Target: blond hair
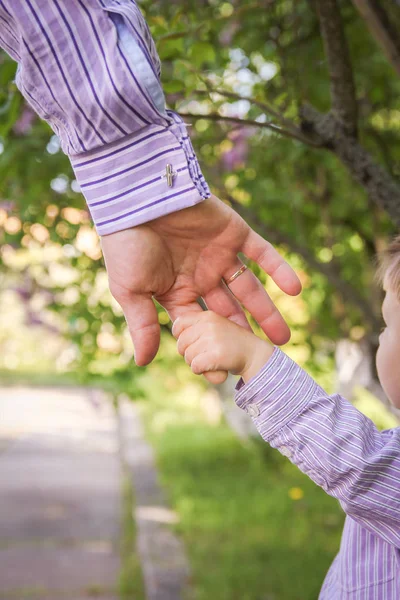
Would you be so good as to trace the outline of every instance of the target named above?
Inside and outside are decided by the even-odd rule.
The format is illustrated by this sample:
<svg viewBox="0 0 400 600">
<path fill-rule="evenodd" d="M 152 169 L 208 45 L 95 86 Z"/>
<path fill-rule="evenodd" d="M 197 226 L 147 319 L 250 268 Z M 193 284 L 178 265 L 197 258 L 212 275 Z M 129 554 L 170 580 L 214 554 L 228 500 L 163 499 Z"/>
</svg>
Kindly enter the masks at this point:
<svg viewBox="0 0 400 600">
<path fill-rule="evenodd" d="M 378 275 L 380 282 L 383 282 L 386 277 L 391 289 L 397 294 L 400 301 L 400 235 L 394 238 L 394 239 L 380 256 L 379 263 Z"/>
</svg>

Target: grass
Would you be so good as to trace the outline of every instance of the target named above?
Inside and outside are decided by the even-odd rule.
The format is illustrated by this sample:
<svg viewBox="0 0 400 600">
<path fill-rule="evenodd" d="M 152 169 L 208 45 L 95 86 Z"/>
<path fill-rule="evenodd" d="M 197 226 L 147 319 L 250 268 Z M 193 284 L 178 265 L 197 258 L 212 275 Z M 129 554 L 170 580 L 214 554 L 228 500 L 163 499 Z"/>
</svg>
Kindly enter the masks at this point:
<svg viewBox="0 0 400 600">
<path fill-rule="evenodd" d="M 162 481 L 173 507 L 181 519 L 176 527 L 184 541 L 191 565 L 193 586 L 187 600 L 315 600 L 330 564 L 338 551 L 344 516 L 337 502 L 328 496 L 287 460 L 260 440 L 242 444 L 223 422 L 212 424 L 208 422 L 201 404 L 201 393 L 190 386 L 178 392 L 168 392 L 168 385 L 156 387 L 161 378 L 153 375 L 149 387 L 149 400 L 140 404 L 149 438 L 155 448 Z"/>
<path fill-rule="evenodd" d="M 133 518 L 134 496 L 131 480 L 128 473 L 125 473 L 122 486 L 121 527 L 121 542 L 120 546 L 121 566 L 119 580 L 119 596 L 121 600 L 145 600 L 145 595 L 141 568 L 139 558 L 135 548 L 136 532 L 136 525 Z"/>
</svg>

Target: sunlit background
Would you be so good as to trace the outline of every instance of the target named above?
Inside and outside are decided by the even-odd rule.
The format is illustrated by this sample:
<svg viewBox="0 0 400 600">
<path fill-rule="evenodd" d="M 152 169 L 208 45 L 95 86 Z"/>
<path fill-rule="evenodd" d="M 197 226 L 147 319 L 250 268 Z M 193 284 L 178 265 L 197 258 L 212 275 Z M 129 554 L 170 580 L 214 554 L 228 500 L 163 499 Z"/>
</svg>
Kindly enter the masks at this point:
<svg viewBox="0 0 400 600">
<path fill-rule="evenodd" d="M 168 506 L 175 512 L 173 529 L 185 547 L 191 572 L 191 598 L 198 600 L 314 600 L 339 545 L 343 516 L 339 505 L 257 437 L 248 418 L 233 407 L 234 377 L 218 389 L 193 376 L 176 351 L 168 315 L 158 306 L 162 337 L 160 352 L 150 367 L 137 369 L 122 311 L 110 294 L 99 242 L 74 175 L 53 131 L 36 117 L 14 87 L 15 65 L 4 53 L 0 55 L 0 400 L 0 471 L 13 481 L 14 466 L 23 473 L 30 448 L 10 467 L 1 471 L 1 464 L 13 444 L 28 432 L 36 442 L 41 431 L 48 454 L 56 441 L 72 439 L 76 464 L 88 449 L 99 455 L 93 465 L 118 451 L 116 408 L 121 397 L 135 403 L 154 454 Z M 381 324 L 380 309 L 382 293 L 374 277 L 376 255 L 397 230 L 390 215 L 381 209 L 366 188 L 356 184 L 336 153 L 314 145 L 301 126 L 300 107 L 307 102 L 323 113 L 330 108 L 329 75 L 316 15 L 306 1 L 211 2 L 145 2 L 143 6 L 163 64 L 163 82 L 169 106 L 183 113 L 206 178 L 215 194 L 238 210 L 259 233 L 274 243 L 298 273 L 305 290 L 300 298 L 287 298 L 253 266 L 292 328 L 292 338 L 285 350 L 330 391 L 342 392 L 381 427 L 396 426 L 398 417 L 382 405 L 386 400 L 376 378 L 373 360 Z M 359 109 L 360 143 L 396 182 L 399 176 L 400 81 L 351 4 L 342 2 L 342 15 L 353 63 Z M 118 489 L 110 501 L 121 529 L 96 535 L 96 523 L 88 535 L 98 553 L 119 555 L 113 573 L 120 598 L 144 599 L 141 559 L 135 549 L 135 482 L 125 468 L 118 476 L 112 463 L 109 480 L 101 483 Z M 76 417 L 58 429 L 68 406 L 73 412 L 80 402 L 93 407 L 93 418 L 109 424 L 95 443 L 85 408 L 76 408 Z M 61 499 L 69 494 L 67 482 L 49 513 L 56 522 L 77 511 Z M 4 536 L 0 518 L 0 554 L 13 551 L 17 534 L 9 526 Z M 106 598 L 108 584 L 94 582 L 84 593 Z M 26 598 L 48 598 L 35 582 L 27 582 Z M 35 532 L 35 544 L 48 543 L 46 528 Z M 99 483 L 94 478 L 84 493 L 95 498 Z M 82 434 L 79 444 L 73 436 L 74 421 Z M 36 569 L 28 556 L 20 568 Z M 26 479 L 24 494 L 35 481 Z M 29 530 L 29 513 L 21 532 Z M 70 461 L 65 472 L 74 478 Z M 29 408 L 29 397 L 40 412 Z M 69 539 L 67 525 L 62 539 Z M 3 592 L 0 568 L 0 599 Z"/>
</svg>

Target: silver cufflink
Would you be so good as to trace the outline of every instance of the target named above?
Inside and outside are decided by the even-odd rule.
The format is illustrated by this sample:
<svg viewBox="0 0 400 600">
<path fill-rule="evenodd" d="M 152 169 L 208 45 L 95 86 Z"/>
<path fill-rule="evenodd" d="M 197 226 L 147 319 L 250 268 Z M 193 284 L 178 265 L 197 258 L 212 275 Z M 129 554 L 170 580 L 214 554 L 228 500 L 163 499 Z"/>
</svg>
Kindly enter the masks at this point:
<svg viewBox="0 0 400 600">
<path fill-rule="evenodd" d="M 174 186 L 173 185 L 173 178 L 177 176 L 177 172 L 174 171 L 172 165 L 167 163 L 165 175 L 164 173 L 161 177 L 162 178 L 166 178 L 167 180 L 167 185 L 170 187 Z"/>
</svg>

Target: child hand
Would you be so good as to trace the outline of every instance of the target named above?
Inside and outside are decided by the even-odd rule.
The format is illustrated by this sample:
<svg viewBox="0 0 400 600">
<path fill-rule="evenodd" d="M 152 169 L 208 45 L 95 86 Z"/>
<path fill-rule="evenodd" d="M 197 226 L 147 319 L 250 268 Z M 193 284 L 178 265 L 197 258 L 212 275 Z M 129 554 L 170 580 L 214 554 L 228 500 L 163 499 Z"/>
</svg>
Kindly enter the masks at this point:
<svg viewBox="0 0 400 600">
<path fill-rule="evenodd" d="M 194 374 L 201 374 L 217 371 L 228 371 L 236 375 L 241 375 L 246 382 L 256 374 L 272 355 L 274 348 L 270 343 L 259 338 L 254 334 L 231 321 L 210 311 L 202 312 L 189 312 L 176 319 L 171 332 L 178 340 L 177 346 L 180 353 L 191 367 Z"/>
</svg>

